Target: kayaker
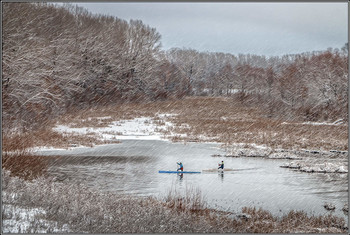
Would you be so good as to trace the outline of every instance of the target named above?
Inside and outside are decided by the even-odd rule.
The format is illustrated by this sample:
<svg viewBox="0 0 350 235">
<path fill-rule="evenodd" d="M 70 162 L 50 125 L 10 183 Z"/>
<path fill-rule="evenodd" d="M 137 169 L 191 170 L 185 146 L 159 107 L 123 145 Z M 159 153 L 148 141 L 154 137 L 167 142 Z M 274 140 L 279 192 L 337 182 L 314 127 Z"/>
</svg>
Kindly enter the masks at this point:
<svg viewBox="0 0 350 235">
<path fill-rule="evenodd" d="M 183 171 L 183 166 L 182 162 L 177 162 L 177 163 L 179 166 L 180 167 L 176 170 L 179 171 L 179 170 Z"/>
<path fill-rule="evenodd" d="M 222 161 L 221 164 L 219 162 L 219 168 L 217 169 L 224 169 L 224 161 Z"/>
</svg>

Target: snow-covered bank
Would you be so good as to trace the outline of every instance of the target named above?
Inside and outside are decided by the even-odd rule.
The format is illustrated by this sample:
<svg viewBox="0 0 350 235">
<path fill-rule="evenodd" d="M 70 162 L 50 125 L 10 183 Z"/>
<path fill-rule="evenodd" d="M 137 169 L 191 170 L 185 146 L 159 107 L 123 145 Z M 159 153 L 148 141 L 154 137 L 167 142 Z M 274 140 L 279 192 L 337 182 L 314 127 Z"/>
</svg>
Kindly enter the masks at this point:
<svg viewBox="0 0 350 235">
<path fill-rule="evenodd" d="M 284 122 L 280 124 L 285 125 L 314 125 L 318 126 L 327 125 L 333 126 L 334 124 L 334 126 L 341 125 L 345 123 L 347 123 L 342 119 L 338 119 L 340 120 L 337 120 L 333 122 L 310 122 L 296 123 Z"/>
<path fill-rule="evenodd" d="M 171 126 L 172 124 L 164 121 L 164 126 L 159 126 L 154 124 L 154 120 L 150 117 L 141 117 L 128 120 L 114 121 L 106 127 L 81 127 L 79 128 L 71 127 L 68 125 L 58 125 L 52 130 L 62 133 L 70 133 L 86 135 L 96 135 L 103 140 L 122 139 L 144 139 L 151 140 L 149 139 L 160 140 L 165 138 L 160 134 L 160 130 L 164 130 L 167 126 Z M 166 117 L 166 115 L 162 115 L 161 117 Z"/>
<path fill-rule="evenodd" d="M 348 161 L 347 154 L 343 151 L 315 151 L 303 150 L 301 151 L 292 151 L 288 154 L 299 156 L 301 158 L 290 158 L 291 160 L 295 160 L 284 164 L 280 166 L 286 168 L 291 168 L 302 172 L 315 173 L 348 173 Z"/>
<path fill-rule="evenodd" d="M 294 153 L 292 153 L 282 149 L 272 149 L 272 148 L 261 145 L 242 143 L 237 143 L 235 144 L 231 144 L 230 146 L 226 147 L 228 153 L 225 157 L 259 157 L 275 159 L 301 159 L 301 157 Z"/>
<path fill-rule="evenodd" d="M 64 135 L 85 136 L 93 136 L 103 142 L 107 142 L 111 141 L 118 142 L 118 140 L 134 139 L 137 140 L 158 140 L 169 141 L 169 139 L 180 136 L 178 134 L 168 131 L 173 125 L 172 123 L 165 120 L 169 117 L 176 115 L 177 114 L 159 114 L 154 117 L 140 117 L 128 120 L 111 121 L 112 120 L 110 116 L 102 117 L 98 117 L 93 119 L 89 118 L 81 121 L 80 125 L 83 125 L 83 127 L 75 127 L 76 123 L 66 124 L 57 124 L 52 130 Z M 70 143 L 68 148 L 59 148 L 47 146 L 40 146 L 30 149 L 31 151 L 56 150 L 64 150 L 77 148 L 79 147 L 84 148 L 86 146 L 75 143 Z M 92 120 L 97 120 L 96 127 L 84 127 L 85 123 Z M 110 121 L 108 125 L 99 128 L 100 121 L 106 121 L 106 120 Z M 94 143 L 91 143 L 94 147 Z"/>
<path fill-rule="evenodd" d="M 8 204 L 3 204 L 2 206 L 3 216 L 2 220 L 3 224 L 2 225 L 2 233 L 69 233 L 68 225 L 63 225 L 61 230 L 58 225 L 57 227 L 57 222 L 55 222 L 44 219 L 46 212 L 44 209 L 38 208 L 23 208 L 19 206 Z"/>
<path fill-rule="evenodd" d="M 298 169 L 300 171 L 310 173 L 348 173 L 348 166 L 341 162 L 336 162 L 332 163 L 328 162 L 320 163 L 313 163 L 309 161 L 300 161 L 298 162 L 292 162 L 286 163 L 283 165 L 281 165 L 281 167 L 286 168 Z"/>
<path fill-rule="evenodd" d="M 245 144 L 240 143 L 236 144 L 232 144 L 226 147 L 227 154 L 223 157 L 259 157 L 270 159 L 280 159 L 295 160 L 284 164 L 280 166 L 286 168 L 291 168 L 302 172 L 315 173 L 348 173 L 348 167 L 347 154 L 348 152 L 344 151 L 340 151 L 332 150 L 328 151 L 308 150 L 294 150 L 274 149 L 264 146 L 252 144 Z M 215 157 L 222 157 L 221 155 L 212 155 Z"/>
</svg>

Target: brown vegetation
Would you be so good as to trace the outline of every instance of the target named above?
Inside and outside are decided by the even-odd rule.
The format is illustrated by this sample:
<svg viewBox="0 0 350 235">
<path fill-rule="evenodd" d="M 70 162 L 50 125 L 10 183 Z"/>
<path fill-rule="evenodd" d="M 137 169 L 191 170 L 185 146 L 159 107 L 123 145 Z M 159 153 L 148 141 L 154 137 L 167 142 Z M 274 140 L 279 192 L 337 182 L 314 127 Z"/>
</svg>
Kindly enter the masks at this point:
<svg viewBox="0 0 350 235">
<path fill-rule="evenodd" d="M 44 156 L 33 155 L 32 150 L 33 147 L 42 146 L 49 146 L 59 148 L 66 148 L 83 145 L 92 147 L 97 144 L 119 143 L 119 140 L 102 140 L 96 136 L 90 135 L 69 134 L 59 133 L 54 131 L 48 127 L 35 131 L 22 134 L 15 134 L 3 133 L 2 144 L 2 169 L 10 171 L 12 176 L 17 176 L 26 179 L 34 179 L 45 174 L 48 166 L 49 159 Z"/>
<path fill-rule="evenodd" d="M 156 124 L 162 125 L 166 121 L 171 121 L 174 125 L 164 130 L 158 129 L 165 135 L 174 134 L 170 138 L 174 141 L 215 141 L 224 143 L 228 146 L 233 143 L 259 144 L 274 148 L 294 149 L 347 150 L 348 139 L 347 124 L 333 125 L 317 125 L 303 124 L 300 122 L 285 122 L 284 120 L 271 118 L 267 117 L 265 110 L 255 106 L 243 104 L 231 98 L 223 97 L 189 97 L 181 100 L 160 101 L 144 103 L 124 104 L 113 106 L 82 110 L 73 113 L 60 120 L 60 123 L 68 125 L 72 123 L 79 126 L 84 124 L 80 121 L 92 117 L 97 117 L 106 116 L 115 121 L 145 116 L 154 117 Z M 176 114 L 168 116 L 160 120 L 157 114 L 167 113 Z"/>
<path fill-rule="evenodd" d="M 47 158 L 44 156 L 35 156 L 29 153 L 24 151 L 25 152 L 5 153 L 2 156 L 2 171 L 5 170 L 9 171 L 11 174 L 11 176 L 17 176 L 23 178 L 27 180 L 31 180 L 41 176 L 45 175 L 48 165 Z"/>
<path fill-rule="evenodd" d="M 190 97 L 182 100 L 173 100 L 142 103 L 129 103 L 76 111 L 72 112 L 57 120 L 52 120 L 51 124 L 41 129 L 20 134 L 3 133 L 3 152 L 22 151 L 37 146 L 49 146 L 59 148 L 67 148 L 77 146 L 93 146 L 98 144 L 119 143 L 118 139 L 112 140 L 103 140 L 93 132 L 83 135 L 75 133 L 60 133 L 52 130 L 55 123 L 76 127 L 104 127 L 110 125 L 114 121 L 126 120 L 144 116 L 151 117 L 153 124 L 163 127 L 166 120 L 174 125 L 155 129 L 174 142 L 198 142 L 205 141 L 222 143 L 229 148 L 235 143 L 254 144 L 264 145 L 273 149 L 280 148 L 293 150 L 308 149 L 348 151 L 348 140 L 347 124 L 333 125 L 312 125 L 299 122 L 288 122 L 267 117 L 264 111 L 257 107 L 247 106 L 230 98 L 221 97 Z M 162 117 L 157 116 L 164 113 L 173 114 Z"/>
<path fill-rule="evenodd" d="M 206 207 L 206 202 L 199 189 L 190 188 L 188 189 L 186 187 L 185 194 L 184 196 L 175 190 L 173 191 L 169 191 L 167 196 L 165 197 L 164 201 L 165 201 L 164 205 L 167 207 L 177 211 L 184 212 L 195 212 L 197 213 L 205 211 Z"/>
<path fill-rule="evenodd" d="M 322 216 L 310 216 L 302 212 L 293 211 L 280 218 L 273 216 L 268 212 L 261 209 L 249 208 L 243 208 L 241 216 L 233 216 L 227 213 L 213 210 L 203 207 L 203 201 L 198 204 L 199 194 L 187 195 L 191 203 L 182 203 L 180 208 L 171 206 L 172 202 L 176 203 L 181 197 L 174 194 L 164 202 L 151 198 L 122 197 L 112 193 L 104 193 L 92 191 L 81 185 L 53 182 L 49 179 L 39 178 L 30 182 L 9 176 L 6 170 L 3 174 L 3 190 L 6 192 L 3 197 L 3 203 L 14 205 L 21 208 L 42 208 L 46 212 L 35 218 L 25 232 L 36 233 L 38 228 L 44 228 L 48 231 L 55 231 L 79 233 L 201 233 L 346 233 L 347 229 L 344 219 L 332 215 Z M 4 219 L 16 219 L 19 212 L 8 213 L 8 207 L 4 206 Z M 44 221 L 55 221 L 57 224 L 49 224 Z M 201 206 L 193 210 L 193 205 Z"/>
<path fill-rule="evenodd" d="M 116 143 L 120 142 L 116 140 L 112 141 L 102 140 L 93 134 L 89 134 L 89 133 L 85 135 L 69 133 L 59 133 L 48 128 L 37 132 L 32 132 L 33 138 L 36 146 L 49 146 L 61 148 L 67 148 L 75 146 L 85 146 L 92 147 L 95 145 L 101 144 Z"/>
<path fill-rule="evenodd" d="M 101 144 L 120 143 L 120 141 L 116 140 L 102 140 L 97 136 L 93 133 L 84 135 L 72 133 L 60 133 L 51 129 L 54 126 L 47 126 L 41 129 L 24 133 L 10 134 L 12 133 L 3 133 L 3 144 L 2 149 L 3 153 L 10 152 L 19 152 L 24 151 L 26 152 L 31 151 L 31 148 L 45 146 L 49 147 L 62 148 L 66 148 L 80 146 L 85 146 L 92 147 L 95 145 Z M 96 121 L 95 126 L 100 126 Z"/>
<path fill-rule="evenodd" d="M 37 156 L 33 156 L 28 149 L 35 146 L 35 142 L 30 134 L 18 134 L 6 135 L 5 136 L 3 132 L 2 145 L 2 170 L 6 170 L 10 171 L 12 176 L 18 176 L 27 179 L 32 179 L 42 175 L 46 173 L 47 167 L 47 163 L 45 157 Z"/>
</svg>

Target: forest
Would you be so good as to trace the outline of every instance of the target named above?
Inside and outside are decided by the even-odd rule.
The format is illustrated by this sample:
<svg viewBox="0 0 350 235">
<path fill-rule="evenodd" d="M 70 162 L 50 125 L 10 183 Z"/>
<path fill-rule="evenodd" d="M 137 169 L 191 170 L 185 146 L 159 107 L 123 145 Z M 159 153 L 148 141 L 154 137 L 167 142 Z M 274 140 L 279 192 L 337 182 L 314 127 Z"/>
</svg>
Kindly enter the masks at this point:
<svg viewBox="0 0 350 235">
<path fill-rule="evenodd" d="M 225 96 L 239 101 L 244 104 L 260 107 L 267 117 L 290 120 L 325 121 L 348 120 L 348 92 L 348 47 L 347 43 L 341 48 L 329 48 L 322 51 L 317 51 L 268 57 L 263 55 L 243 54 L 234 55 L 226 53 L 197 51 L 189 48 L 174 48 L 166 51 L 162 50 L 161 36 L 157 30 L 139 20 L 126 21 L 112 16 L 92 14 L 83 8 L 69 4 L 60 6 L 44 3 L 3 3 L 3 54 L 2 67 L 3 131 L 15 129 L 21 131 L 39 128 L 47 121 L 78 109 L 129 102 L 151 102 L 156 100 L 179 99 L 190 96 Z"/>
</svg>

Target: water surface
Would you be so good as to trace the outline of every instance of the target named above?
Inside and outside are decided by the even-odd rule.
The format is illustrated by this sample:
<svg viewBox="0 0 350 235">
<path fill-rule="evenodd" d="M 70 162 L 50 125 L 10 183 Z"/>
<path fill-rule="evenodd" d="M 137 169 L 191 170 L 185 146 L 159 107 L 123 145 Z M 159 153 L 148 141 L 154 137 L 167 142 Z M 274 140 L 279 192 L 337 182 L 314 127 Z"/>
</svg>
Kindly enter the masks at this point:
<svg viewBox="0 0 350 235">
<path fill-rule="evenodd" d="M 209 207 L 234 212 L 240 212 L 241 208 L 246 206 L 266 209 L 279 216 L 287 213 L 291 210 L 303 210 L 309 214 L 320 215 L 330 213 L 340 216 L 345 216 L 341 209 L 348 200 L 348 189 L 347 174 L 339 175 L 304 173 L 278 167 L 289 160 L 279 159 L 212 157 L 213 154 L 225 154 L 218 144 L 200 143 L 185 144 L 154 140 L 124 140 L 119 144 L 100 146 L 93 148 L 80 148 L 64 151 L 43 151 L 39 153 L 46 155 L 61 155 L 50 168 L 49 173 L 65 181 L 70 181 L 82 183 L 97 190 L 114 192 L 122 194 L 132 194 L 140 196 L 148 196 L 165 197 L 170 191 L 184 193 L 199 189 L 207 202 Z M 226 168 L 233 168 L 234 172 L 216 173 L 186 174 L 182 176 L 175 174 L 159 174 L 158 170 L 176 170 L 176 161 L 183 161 L 185 171 L 199 171 L 217 168 L 220 161 L 224 160 Z M 326 211 L 323 207 L 325 202 L 336 204 L 336 209 L 333 213 Z"/>
</svg>

